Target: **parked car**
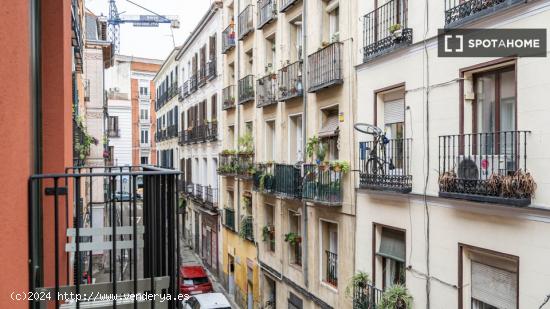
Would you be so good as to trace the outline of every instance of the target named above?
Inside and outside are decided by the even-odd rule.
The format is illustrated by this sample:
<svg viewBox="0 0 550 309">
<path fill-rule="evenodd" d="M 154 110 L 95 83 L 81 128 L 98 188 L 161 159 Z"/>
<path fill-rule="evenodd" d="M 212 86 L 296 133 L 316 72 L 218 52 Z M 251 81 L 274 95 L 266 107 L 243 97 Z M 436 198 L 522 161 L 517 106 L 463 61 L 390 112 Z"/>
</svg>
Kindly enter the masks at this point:
<svg viewBox="0 0 550 309">
<path fill-rule="evenodd" d="M 205 270 L 202 266 L 196 265 L 190 266 L 182 266 L 180 269 L 180 275 L 181 279 L 180 286 L 180 292 L 184 294 L 192 295 L 196 294 L 213 292 L 213 288 Z"/>
<path fill-rule="evenodd" d="M 184 309 L 231 309 L 231 305 L 225 296 L 221 293 L 204 293 L 206 294 L 201 294 L 193 296 L 183 303 L 184 305 Z"/>
<path fill-rule="evenodd" d="M 117 201 L 129 201 L 131 200 L 130 195 L 129 193 L 125 192 L 116 192 L 115 195 L 114 200 Z"/>
</svg>

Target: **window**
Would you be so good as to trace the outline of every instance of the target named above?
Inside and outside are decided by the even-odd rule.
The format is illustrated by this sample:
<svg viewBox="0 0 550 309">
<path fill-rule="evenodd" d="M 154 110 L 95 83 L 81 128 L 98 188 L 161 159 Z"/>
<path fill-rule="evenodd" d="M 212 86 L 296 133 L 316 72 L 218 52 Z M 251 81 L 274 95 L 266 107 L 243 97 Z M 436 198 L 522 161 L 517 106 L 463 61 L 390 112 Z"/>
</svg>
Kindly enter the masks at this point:
<svg viewBox="0 0 550 309">
<path fill-rule="evenodd" d="M 245 123 L 245 133 L 251 134 L 252 136 L 253 130 L 253 122 L 251 121 L 249 121 Z"/>
<path fill-rule="evenodd" d="M 301 114 L 296 116 L 291 116 L 289 120 L 289 151 L 288 156 L 289 162 L 295 162 L 302 161 L 303 157 L 302 132 L 302 118 Z"/>
<path fill-rule="evenodd" d="M 217 121 L 217 94 L 213 94 L 211 98 L 211 121 Z"/>
<path fill-rule="evenodd" d="M 374 232 L 379 234 L 379 245 L 376 252 L 376 265 L 381 266 L 382 288 L 385 289 L 395 284 L 405 284 L 405 232 L 384 227 L 377 227 Z"/>
<path fill-rule="evenodd" d="M 234 147 L 235 131 L 235 127 L 232 125 L 230 126 L 228 126 L 228 143 L 229 149 L 235 148 Z"/>
<path fill-rule="evenodd" d="M 331 0 L 326 4 L 325 8 L 326 16 L 327 20 L 328 28 L 327 30 L 326 26 L 324 31 L 328 31 L 328 38 L 324 35 L 324 39 L 329 42 L 338 42 L 339 40 L 339 0 Z"/>
<path fill-rule="evenodd" d="M 268 161 L 272 161 L 276 159 L 276 142 L 277 144 L 276 135 L 275 120 L 270 120 L 272 121 L 266 121 L 265 124 L 265 159 Z"/>
<path fill-rule="evenodd" d="M 291 62 L 296 61 L 302 59 L 302 23 L 302 19 L 301 15 L 295 19 L 291 21 L 290 25 L 291 29 L 290 36 L 290 46 L 293 47 L 290 51 L 291 55 Z"/>
<path fill-rule="evenodd" d="M 89 79 L 85 79 L 84 82 L 84 98 L 85 102 L 89 102 L 90 100 L 90 81 Z"/>
<path fill-rule="evenodd" d="M 322 264 L 321 266 L 322 280 L 327 283 L 334 286 L 338 286 L 338 225 L 335 223 L 325 221 L 321 221 L 321 240 L 320 238 L 321 243 L 322 255 Z"/>
<path fill-rule="evenodd" d="M 144 108 L 140 109 L 140 119 L 143 120 L 148 120 L 149 118 L 149 110 L 147 109 L 142 109 Z"/>
<path fill-rule="evenodd" d="M 288 214 L 289 218 L 288 223 L 289 221 L 289 233 L 285 236 L 286 240 L 289 244 L 290 248 L 290 255 L 289 259 L 290 263 L 295 265 L 302 266 L 302 261 L 301 234 L 301 215 L 295 211 L 289 210 Z M 292 241 L 288 235 L 294 236 L 295 241 Z"/>
<path fill-rule="evenodd" d="M 265 40 L 265 70 L 266 74 L 268 73 L 275 72 L 274 67 L 276 60 L 276 47 L 275 34 L 271 34 L 273 35 L 271 36 Z"/>
<path fill-rule="evenodd" d="M 149 91 L 148 87 L 146 87 L 140 86 L 139 89 L 139 94 L 142 96 L 147 96 L 149 95 Z"/>
<path fill-rule="evenodd" d="M 288 309 L 302 309 L 303 307 L 303 303 L 302 299 L 301 299 L 291 292 L 289 293 L 288 304 Z"/>
<path fill-rule="evenodd" d="M 146 156 L 142 156 L 140 159 L 141 164 L 145 164 L 144 165 L 148 164 L 149 158 Z"/>
<path fill-rule="evenodd" d="M 111 137 L 118 137 L 119 135 L 119 121 L 118 116 L 109 116 L 108 121 L 108 135 Z"/>
<path fill-rule="evenodd" d="M 466 307 L 469 303 L 472 309 L 518 308 L 517 298 L 518 292 L 518 281 L 519 261 L 519 257 L 499 253 L 479 248 L 467 246 L 468 245 L 459 245 L 460 255 L 460 275 L 459 282 L 462 281 L 463 290 L 458 294 L 463 296 L 462 301 Z"/>
<path fill-rule="evenodd" d="M 322 110 L 322 126 L 319 131 L 318 136 L 323 144 L 327 147 L 326 154 L 324 160 L 338 160 L 338 141 L 339 129 L 338 110 L 338 106 Z"/>
<path fill-rule="evenodd" d="M 274 206 L 265 203 L 265 226 L 263 231 L 262 229 L 262 234 L 263 240 L 266 245 L 266 250 L 269 250 L 271 252 L 275 252 L 275 227 L 274 216 L 275 218 Z"/>
<path fill-rule="evenodd" d="M 141 134 L 140 138 L 141 136 L 140 142 L 141 140 L 141 144 L 148 144 L 149 142 L 149 131 L 147 130 L 141 130 Z"/>
</svg>

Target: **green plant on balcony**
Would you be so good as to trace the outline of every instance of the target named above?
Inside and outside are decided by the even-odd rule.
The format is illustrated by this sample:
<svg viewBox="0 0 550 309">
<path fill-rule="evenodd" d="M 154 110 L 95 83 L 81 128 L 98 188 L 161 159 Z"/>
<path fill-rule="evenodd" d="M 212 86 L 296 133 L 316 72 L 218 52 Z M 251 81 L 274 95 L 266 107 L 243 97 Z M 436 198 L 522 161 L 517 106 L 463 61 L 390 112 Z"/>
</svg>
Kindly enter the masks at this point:
<svg viewBox="0 0 550 309">
<path fill-rule="evenodd" d="M 294 246 L 300 243 L 301 243 L 302 238 L 301 237 L 298 233 L 292 232 L 290 232 L 284 235 L 285 236 L 284 241 L 289 243 L 290 245 Z"/>
<path fill-rule="evenodd" d="M 330 167 L 336 172 L 348 173 L 350 170 L 350 165 L 348 161 L 342 160 L 332 160 L 334 161 L 330 161 Z"/>
<path fill-rule="evenodd" d="M 223 156 L 227 156 L 234 155 L 238 152 L 237 151 L 232 149 L 225 149 L 221 151 L 221 155 Z"/>
<path fill-rule="evenodd" d="M 378 308 L 383 309 L 408 309 L 412 308 L 412 303 L 413 299 L 408 290 L 404 285 L 400 284 L 395 284 L 384 291 Z"/>
<path fill-rule="evenodd" d="M 262 229 L 262 240 L 265 242 L 269 241 L 271 238 L 273 243 L 274 241 L 274 239 L 272 239 L 272 235 L 274 234 L 274 226 L 272 225 L 265 225 Z"/>
<path fill-rule="evenodd" d="M 353 298 L 354 294 L 354 291 L 366 288 L 368 284 L 370 281 L 368 274 L 364 272 L 360 271 L 355 274 L 352 277 L 349 281 L 347 286 L 346 287 L 345 291 L 345 295 L 350 298 Z"/>
<path fill-rule="evenodd" d="M 254 153 L 254 149 L 253 140 L 252 134 L 249 132 L 247 132 L 238 138 L 238 154 L 249 155 Z"/>
<path fill-rule="evenodd" d="M 401 24 L 397 23 L 396 24 L 392 24 L 388 29 L 391 34 L 395 33 L 396 31 L 401 30 Z"/>
</svg>

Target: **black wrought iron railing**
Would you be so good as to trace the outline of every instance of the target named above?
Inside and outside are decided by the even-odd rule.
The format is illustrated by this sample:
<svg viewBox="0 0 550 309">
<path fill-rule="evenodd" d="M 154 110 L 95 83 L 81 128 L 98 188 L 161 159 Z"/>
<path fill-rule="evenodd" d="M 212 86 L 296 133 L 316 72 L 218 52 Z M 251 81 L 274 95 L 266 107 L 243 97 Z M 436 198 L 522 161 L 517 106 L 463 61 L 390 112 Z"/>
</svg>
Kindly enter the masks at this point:
<svg viewBox="0 0 550 309">
<path fill-rule="evenodd" d="M 279 70 L 277 79 L 278 85 L 278 99 L 281 101 L 288 100 L 295 97 L 299 97 L 303 95 L 302 72 L 302 61 L 300 60 L 286 66 Z"/>
<path fill-rule="evenodd" d="M 387 140 L 382 144 L 371 141 L 359 143 L 359 165 L 360 187 L 369 189 L 380 190 L 386 190 L 407 193 L 412 190 L 412 176 L 410 170 L 411 160 L 410 156 L 411 150 L 412 139 L 393 139 Z"/>
<path fill-rule="evenodd" d="M 303 166 L 304 174 L 302 192 L 302 198 L 311 201 L 322 204 L 338 206 L 342 204 L 342 181 L 343 175 L 342 171 L 336 171 L 331 167 L 322 165 L 310 164 L 304 164 Z"/>
<path fill-rule="evenodd" d="M 254 155 L 253 153 L 249 153 L 243 154 L 241 153 L 236 156 L 236 170 L 235 175 L 237 178 L 246 179 L 252 179 L 253 176 L 255 171 L 254 170 Z"/>
<path fill-rule="evenodd" d="M 235 225 L 235 213 L 233 209 L 225 208 L 224 209 L 224 225 L 231 230 L 234 231 L 236 230 Z"/>
<path fill-rule="evenodd" d="M 238 30 L 239 40 L 241 40 L 254 30 L 253 21 L 253 7 L 250 3 L 249 5 L 245 7 L 243 11 L 238 15 Z"/>
<path fill-rule="evenodd" d="M 177 137 L 178 135 L 178 130 L 177 125 L 174 124 L 167 127 L 167 137 L 168 139 Z"/>
<path fill-rule="evenodd" d="M 271 22 L 277 18 L 277 15 L 276 0 L 258 0 L 257 4 L 258 10 L 258 29 L 262 29 L 265 25 Z"/>
<path fill-rule="evenodd" d="M 287 10 L 295 4 L 301 0 L 281 0 L 280 7 L 281 5 L 280 12 L 283 13 L 287 11 Z"/>
<path fill-rule="evenodd" d="M 208 80 L 212 80 L 212 79 L 216 78 L 217 74 L 217 62 L 216 58 L 212 58 L 207 64 L 207 76 Z"/>
<path fill-rule="evenodd" d="M 326 255 L 326 276 L 325 281 L 330 284 L 334 286 L 338 286 L 338 255 L 328 250 L 325 251 Z"/>
<path fill-rule="evenodd" d="M 254 242 L 253 223 L 253 217 L 248 215 L 243 217 L 241 220 L 240 230 L 239 232 L 243 237 L 244 238 L 250 241 Z"/>
<path fill-rule="evenodd" d="M 186 81 L 185 81 L 180 89 L 180 91 L 179 100 L 181 101 L 187 97 L 189 96 L 189 80 L 188 80 Z"/>
<path fill-rule="evenodd" d="M 195 184 L 194 190 L 193 197 L 197 202 L 202 203 L 204 200 L 204 187 L 200 184 Z"/>
<path fill-rule="evenodd" d="M 343 43 L 339 42 L 335 42 L 308 56 L 309 74 L 309 80 L 308 78 L 309 85 L 308 92 L 315 92 L 334 85 L 343 83 L 342 64 L 342 49 Z"/>
<path fill-rule="evenodd" d="M 445 27 L 453 27 L 488 15 L 521 3 L 526 3 L 522 0 L 445 0 Z"/>
<path fill-rule="evenodd" d="M 485 202 L 492 202 L 522 206 L 529 205 L 536 186 L 533 178 L 527 169 L 527 140 L 531 131 L 505 131 L 499 132 L 439 136 L 439 196 L 468 199 Z"/>
<path fill-rule="evenodd" d="M 205 190 L 205 205 L 211 209 L 212 210 L 217 210 L 218 202 L 218 188 L 215 188 L 211 186 L 207 186 Z"/>
<path fill-rule="evenodd" d="M 272 193 L 275 186 L 274 166 L 270 163 L 258 163 L 255 167 L 255 172 L 253 176 L 253 189 L 258 192 L 267 193 Z"/>
<path fill-rule="evenodd" d="M 276 74 L 269 74 L 257 80 L 256 91 L 256 105 L 258 108 L 266 106 L 277 103 L 276 93 L 277 82 L 277 78 Z"/>
<path fill-rule="evenodd" d="M 248 75 L 238 81 L 238 88 L 239 104 L 243 104 L 254 100 L 254 75 Z"/>
<path fill-rule="evenodd" d="M 300 167 L 290 164 L 275 164 L 274 169 L 275 181 L 273 192 L 280 196 L 288 198 L 296 199 L 300 199 L 302 196 L 302 180 Z"/>
<path fill-rule="evenodd" d="M 374 10 L 364 16 L 364 24 L 363 29 L 364 41 L 364 45 L 363 49 L 365 62 L 376 57 L 387 53 L 412 43 L 412 29 L 407 27 L 407 0 L 391 0 Z"/>
<path fill-rule="evenodd" d="M 205 142 L 212 141 L 217 139 L 217 121 L 215 122 L 207 122 L 201 125 L 195 126 L 184 131 L 180 135 L 180 140 L 182 144 L 200 143 Z"/>
<path fill-rule="evenodd" d="M 234 25 L 230 24 L 222 33 L 222 54 L 224 54 L 235 47 L 235 36 Z"/>
<path fill-rule="evenodd" d="M 192 75 L 189 80 L 189 94 L 190 94 L 194 93 L 197 89 L 198 88 L 197 86 L 198 78 L 196 73 Z"/>
<path fill-rule="evenodd" d="M 207 67 L 206 63 L 203 63 L 199 68 L 199 74 L 198 83 L 198 87 L 201 87 L 205 85 L 207 81 L 208 76 L 207 75 Z"/>
<path fill-rule="evenodd" d="M 377 309 L 382 298 L 383 290 L 377 288 L 370 284 L 366 283 L 365 282 L 364 286 L 355 285 L 353 291 L 353 309 Z"/>
<path fill-rule="evenodd" d="M 220 160 L 219 165 L 217 171 L 219 175 L 224 176 L 231 176 L 235 175 L 236 171 L 236 167 L 237 161 L 236 156 L 235 154 L 231 154 L 221 153 L 219 156 Z"/>
<path fill-rule="evenodd" d="M 222 109 L 226 110 L 234 107 L 235 105 L 235 86 L 231 85 L 226 87 L 222 90 L 223 103 L 222 104 Z"/>
<path fill-rule="evenodd" d="M 159 300 L 135 298 L 123 301 L 115 298 L 85 301 L 78 297 L 72 297 L 71 307 L 85 305 L 100 308 L 114 307 L 119 304 L 149 307 L 166 305 L 170 308 L 177 308 L 177 297 L 179 293 L 180 237 L 180 218 L 177 214 L 178 191 L 177 184 L 180 172 L 148 166 L 100 167 L 69 167 L 60 173 L 34 175 L 29 178 L 29 266 L 31 270 L 29 277 L 29 291 L 36 295 L 56 295 L 50 298 L 33 298 L 28 300 L 32 308 L 60 308 L 68 305 L 67 299 L 58 296 L 66 292 L 75 295 L 97 295 L 104 293 L 112 295 L 154 293 L 170 295 L 171 300 L 163 303 Z M 138 191 L 138 184 L 142 184 L 143 191 Z"/>
</svg>

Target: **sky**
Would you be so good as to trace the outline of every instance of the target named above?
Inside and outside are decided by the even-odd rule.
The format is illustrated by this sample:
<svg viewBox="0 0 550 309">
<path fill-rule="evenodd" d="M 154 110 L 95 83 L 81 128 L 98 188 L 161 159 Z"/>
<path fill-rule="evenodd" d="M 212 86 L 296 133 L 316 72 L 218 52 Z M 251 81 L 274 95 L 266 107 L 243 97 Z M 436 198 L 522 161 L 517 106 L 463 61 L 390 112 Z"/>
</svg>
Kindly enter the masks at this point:
<svg viewBox="0 0 550 309">
<path fill-rule="evenodd" d="M 172 32 L 169 24 L 160 24 L 159 27 L 134 27 L 130 24 L 122 24 L 120 27 L 121 47 L 120 54 L 124 55 L 157 59 L 164 60 L 169 54 L 173 48 Z M 173 34 L 176 45 L 181 45 L 186 39 L 209 8 L 212 0 L 131 0 L 134 2 L 147 8 L 161 15 L 178 15 L 180 23 L 180 29 L 173 29 Z M 95 14 L 108 16 L 109 8 L 109 0 L 85 0 L 86 7 Z M 120 15 L 130 15 L 151 14 L 142 9 L 133 5 L 125 0 L 116 0 L 118 11 Z"/>
</svg>

